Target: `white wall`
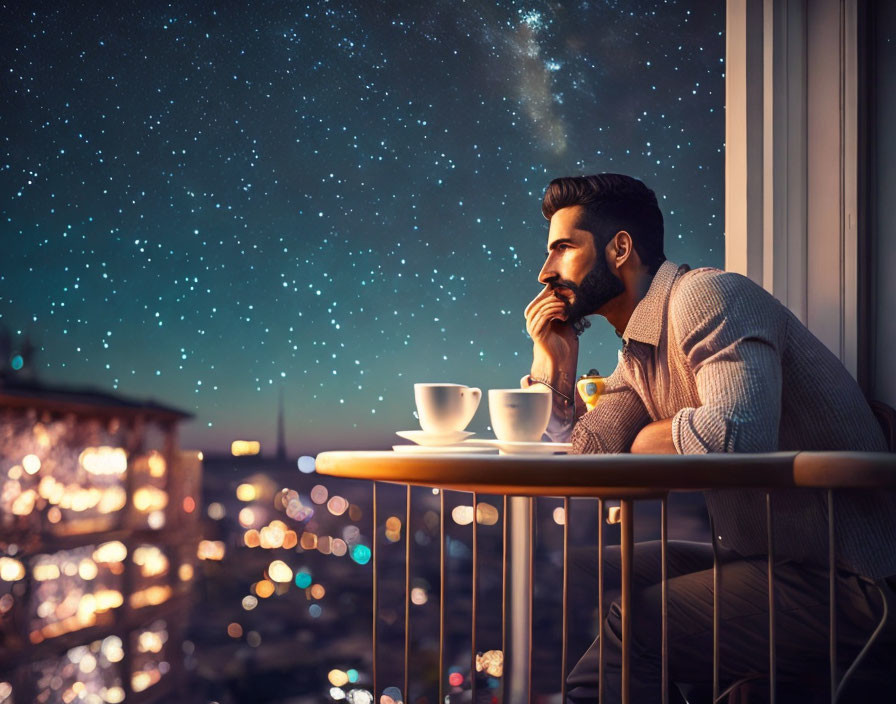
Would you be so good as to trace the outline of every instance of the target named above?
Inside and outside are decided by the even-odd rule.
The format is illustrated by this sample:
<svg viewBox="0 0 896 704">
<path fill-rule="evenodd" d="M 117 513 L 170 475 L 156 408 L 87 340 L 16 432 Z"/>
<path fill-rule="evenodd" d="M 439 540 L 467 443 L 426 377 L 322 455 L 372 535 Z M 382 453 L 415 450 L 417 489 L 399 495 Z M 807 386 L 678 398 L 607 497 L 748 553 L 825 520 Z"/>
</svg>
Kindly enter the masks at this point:
<svg viewBox="0 0 896 704">
<path fill-rule="evenodd" d="M 860 307 L 859 217 L 858 206 L 859 184 L 859 11 L 863 0 L 727 0 L 726 39 L 726 269 L 747 275 L 783 302 L 842 362 L 855 378 L 859 374 L 860 324 L 865 312 Z"/>
<path fill-rule="evenodd" d="M 872 318 L 873 357 L 872 396 L 896 408 L 896 126 L 896 16 L 896 4 L 890 0 L 878 0 L 876 24 L 876 71 L 872 79 L 876 84 L 876 111 L 871 116 L 876 124 L 871 151 L 874 156 L 873 167 L 876 171 L 876 185 L 873 198 L 874 217 L 872 235 L 872 258 L 875 265 L 872 302 L 875 308 Z"/>
</svg>

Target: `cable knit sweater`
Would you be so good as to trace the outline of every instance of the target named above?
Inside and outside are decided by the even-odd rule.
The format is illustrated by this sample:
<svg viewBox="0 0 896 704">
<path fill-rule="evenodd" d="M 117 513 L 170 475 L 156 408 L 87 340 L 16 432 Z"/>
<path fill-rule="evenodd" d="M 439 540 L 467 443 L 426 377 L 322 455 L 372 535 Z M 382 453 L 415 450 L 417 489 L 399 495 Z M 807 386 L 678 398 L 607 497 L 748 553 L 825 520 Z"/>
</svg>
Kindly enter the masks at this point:
<svg viewBox="0 0 896 704">
<path fill-rule="evenodd" d="M 570 437 L 576 453 L 627 452 L 640 429 L 650 421 L 672 418 L 673 443 L 680 454 L 826 450 L 886 451 L 884 437 L 859 387 L 841 363 L 789 310 L 758 285 L 740 275 L 711 268 L 691 269 L 667 261 L 660 267 L 644 299 L 637 306 L 622 336 L 624 343 L 617 366 L 597 407 L 575 421 L 572 409 L 555 414 L 549 431 L 555 441 Z M 896 574 L 896 498 L 890 493 L 836 492 L 835 517 L 838 555 L 843 567 L 873 578 Z M 824 492 L 812 489 L 774 492 L 776 550 L 782 558 L 827 564 L 827 507 Z M 766 550 L 765 492 L 750 490 L 706 491 L 707 506 L 722 544 L 745 556 L 761 554 Z"/>
</svg>

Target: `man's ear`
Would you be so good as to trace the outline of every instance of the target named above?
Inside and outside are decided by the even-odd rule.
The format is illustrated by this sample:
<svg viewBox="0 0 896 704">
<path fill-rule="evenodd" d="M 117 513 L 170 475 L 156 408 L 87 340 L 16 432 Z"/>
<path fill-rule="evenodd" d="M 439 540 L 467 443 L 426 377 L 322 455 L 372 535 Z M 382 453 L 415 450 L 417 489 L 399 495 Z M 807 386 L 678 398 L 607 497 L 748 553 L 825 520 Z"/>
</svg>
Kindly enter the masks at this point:
<svg viewBox="0 0 896 704">
<path fill-rule="evenodd" d="M 614 265 L 617 270 L 622 267 L 624 263 L 632 257 L 634 249 L 630 234 L 626 230 L 621 230 L 610 240 L 609 255 L 611 260 L 611 264 Z"/>
</svg>

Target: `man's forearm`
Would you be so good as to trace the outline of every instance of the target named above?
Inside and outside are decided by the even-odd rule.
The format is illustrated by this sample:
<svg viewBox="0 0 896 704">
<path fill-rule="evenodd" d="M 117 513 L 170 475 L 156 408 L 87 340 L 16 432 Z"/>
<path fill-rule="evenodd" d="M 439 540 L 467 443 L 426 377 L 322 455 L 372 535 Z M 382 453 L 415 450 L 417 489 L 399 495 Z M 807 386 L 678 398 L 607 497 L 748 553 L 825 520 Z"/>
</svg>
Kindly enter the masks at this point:
<svg viewBox="0 0 896 704">
<path fill-rule="evenodd" d="M 573 399 L 577 361 L 577 356 L 570 355 L 567 359 L 556 361 L 546 356 L 536 353 L 533 357 L 533 362 L 530 373 L 533 380 L 538 381 L 544 381 L 568 397 Z"/>
<path fill-rule="evenodd" d="M 632 444 L 630 452 L 634 454 L 678 454 L 672 439 L 672 419 L 670 418 L 649 423 L 641 429 Z"/>
<path fill-rule="evenodd" d="M 571 355 L 560 364 L 546 356 L 539 355 L 536 350 L 529 376 L 524 378 L 521 382 L 524 388 L 531 384 L 538 385 L 543 389 L 549 389 L 539 381 L 547 382 L 551 388 L 552 403 L 551 418 L 545 434 L 546 439 L 556 442 L 568 442 L 574 425 L 578 416 L 575 389 L 575 377 L 576 359 Z"/>
</svg>

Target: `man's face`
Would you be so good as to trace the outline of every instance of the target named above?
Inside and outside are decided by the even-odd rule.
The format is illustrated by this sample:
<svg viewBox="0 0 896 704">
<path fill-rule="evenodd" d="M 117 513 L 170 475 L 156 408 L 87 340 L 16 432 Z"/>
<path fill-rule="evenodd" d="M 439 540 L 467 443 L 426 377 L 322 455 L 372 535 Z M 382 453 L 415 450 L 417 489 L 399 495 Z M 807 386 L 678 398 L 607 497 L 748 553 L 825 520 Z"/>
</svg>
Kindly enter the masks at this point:
<svg viewBox="0 0 896 704">
<path fill-rule="evenodd" d="M 596 313 L 610 300 L 625 291 L 623 282 L 611 273 L 606 261 L 604 252 L 596 250 L 591 229 L 593 225 L 585 208 L 577 205 L 558 210 L 552 217 L 550 223 L 547 258 L 539 276 L 540 283 L 551 286 L 557 297 L 565 300 L 568 315 L 567 322 L 574 324 L 586 316 Z"/>
</svg>

